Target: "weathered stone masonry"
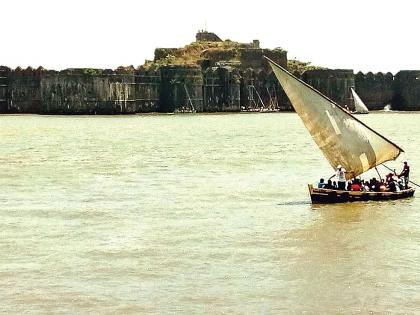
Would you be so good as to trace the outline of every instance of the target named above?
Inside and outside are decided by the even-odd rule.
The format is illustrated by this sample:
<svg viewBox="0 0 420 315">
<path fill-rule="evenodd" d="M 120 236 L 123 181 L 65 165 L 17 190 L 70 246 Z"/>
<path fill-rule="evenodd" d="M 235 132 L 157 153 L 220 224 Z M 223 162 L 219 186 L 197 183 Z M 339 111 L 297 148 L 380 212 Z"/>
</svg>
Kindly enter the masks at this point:
<svg viewBox="0 0 420 315">
<path fill-rule="evenodd" d="M 392 102 L 395 94 L 394 89 L 394 76 L 390 73 L 383 74 L 381 73 L 374 74 L 370 72 L 366 74 L 360 72 L 355 75 L 355 86 L 357 93 L 361 98 L 365 104 L 369 109 L 375 110 L 379 110 L 384 108 L 384 107 Z"/>
<path fill-rule="evenodd" d="M 12 70 L 6 67 L 0 68 L 0 113 L 78 114 L 125 114 L 151 112 L 195 111 L 204 112 L 252 110 L 261 108 L 291 110 L 290 105 L 274 75 L 263 58 L 264 50 L 253 50 L 252 56 L 258 56 L 259 60 L 247 61 L 245 56 L 244 65 L 255 65 L 255 69 L 238 67 L 230 65 L 217 65 L 217 60 L 207 61 L 211 66 L 203 68 L 197 65 L 168 65 L 157 68 L 120 68 L 116 70 L 90 69 L 68 69 L 61 71 L 28 68 Z M 283 51 L 280 59 L 277 55 L 277 61 L 286 67 L 287 59 Z"/>
<path fill-rule="evenodd" d="M 235 69 L 224 67 L 209 67 L 204 74 L 203 88 L 204 106 L 203 110 L 206 112 L 219 112 L 240 111 L 240 102 L 241 96 L 240 91 L 241 79 L 241 75 L 237 69 Z"/>
<path fill-rule="evenodd" d="M 154 68 L 150 69 L 145 69 L 144 67 L 140 67 L 139 69 L 135 71 L 135 92 L 136 104 L 137 112 L 158 112 L 160 109 L 159 104 L 160 96 L 161 80 L 160 71 Z"/>
<path fill-rule="evenodd" d="M 199 66 L 186 66 L 170 65 L 168 66 L 164 66 L 160 68 L 161 78 L 160 103 L 159 109 L 163 112 L 186 111 L 193 111 L 202 112 L 204 107 L 203 92 L 203 75 Z"/>
<path fill-rule="evenodd" d="M 204 70 L 198 66 L 170 65 L 152 69 L 140 68 L 120 68 L 116 70 L 88 69 L 69 69 L 61 71 L 54 71 L 42 69 L 20 69 L 12 70 L 6 67 L 0 67 L 0 113 L 82 114 L 126 114 L 152 112 L 194 111 L 201 112 L 231 112 L 264 108 L 270 110 L 292 110 L 289 102 L 272 71 L 264 67 L 242 69 L 228 65 L 213 65 Z M 307 70 L 300 78 L 340 104 L 352 106 L 350 87 L 354 87 L 370 109 L 382 109 L 384 105 L 392 103 L 394 108 L 415 110 L 420 108 L 417 102 L 417 95 L 420 91 L 419 73 L 403 71 L 393 78 L 391 74 L 384 75 L 360 74 L 354 76 L 352 70 Z"/>
<path fill-rule="evenodd" d="M 302 79 L 307 83 L 341 105 L 347 105 L 352 108 L 353 106 L 353 102 L 351 94 L 351 88 L 355 88 L 355 82 L 354 77 L 353 70 L 340 70 L 321 69 L 317 70 L 310 70 L 303 72 Z"/>
<path fill-rule="evenodd" d="M 12 69 L 0 66 L 0 113 L 80 114 L 131 114 L 135 113 L 191 111 L 202 112 L 237 112 L 243 110 L 293 110 L 289 101 L 264 57 L 265 55 L 287 69 L 287 52 L 281 49 L 260 49 L 258 40 L 248 43 L 223 42 L 216 34 L 201 31 L 197 35 L 197 42 L 185 47 L 194 50 L 200 48 L 200 41 L 207 42 L 209 49 L 202 49 L 195 64 L 166 65 L 169 59 L 186 57 L 184 48 L 156 48 L 153 66 L 129 67 L 121 67 L 115 70 L 103 69 L 68 69 L 61 71 L 46 70 L 42 68 Z M 395 77 L 390 73 L 385 74 L 359 73 L 354 75 L 353 70 L 316 69 L 294 74 L 339 104 L 354 108 L 350 88 L 354 88 L 365 103 L 369 109 L 381 109 L 390 103 L 394 109 L 405 110 L 420 110 L 420 71 L 400 71 Z"/>
<path fill-rule="evenodd" d="M 9 72 L 8 96 L 8 111 L 12 113 L 39 113 L 41 104 L 40 86 L 41 80 L 42 68 L 34 69 L 30 68 L 24 69 L 18 68 L 15 70 Z"/>
<path fill-rule="evenodd" d="M 10 74 L 11 70 L 9 68 L 5 67 L 0 67 L 0 113 L 4 113 L 8 112 L 8 104 L 9 98 L 10 98 L 8 93 L 9 91 L 9 84 Z"/>
<path fill-rule="evenodd" d="M 420 110 L 420 71 L 416 70 L 408 71 L 407 70 L 398 72 L 394 80 L 393 90 L 394 94 L 393 96 L 392 105 L 393 109 L 404 110 Z"/>
<path fill-rule="evenodd" d="M 117 69 L 116 71 L 95 69 L 70 69 L 59 72 L 53 71 L 45 71 L 41 76 L 41 113 L 50 114 L 124 114 L 137 112 L 135 93 L 135 82 L 134 69 Z"/>
<path fill-rule="evenodd" d="M 158 103 L 160 92 L 160 75 L 154 72 L 146 73 L 141 69 L 137 70 L 133 68 L 120 68 L 116 70 L 88 69 L 69 69 L 61 71 L 55 71 L 40 69 L 34 70 L 30 68 L 24 70 L 20 69 L 12 70 L 3 66 L 0 70 L 0 113 L 30 113 L 53 114 L 129 114 L 139 112 L 159 111 Z"/>
</svg>

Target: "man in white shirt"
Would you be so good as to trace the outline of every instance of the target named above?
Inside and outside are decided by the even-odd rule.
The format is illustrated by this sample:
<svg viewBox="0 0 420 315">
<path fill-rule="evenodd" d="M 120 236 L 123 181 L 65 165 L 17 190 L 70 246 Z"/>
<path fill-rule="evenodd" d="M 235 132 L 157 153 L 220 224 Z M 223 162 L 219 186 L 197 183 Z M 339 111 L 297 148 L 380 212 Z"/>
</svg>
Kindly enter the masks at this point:
<svg viewBox="0 0 420 315">
<path fill-rule="evenodd" d="M 346 184 L 346 180 L 345 176 L 346 172 L 345 168 L 340 165 L 338 165 L 337 168 L 337 172 L 336 174 L 338 182 L 338 189 L 341 190 L 345 190 Z"/>
</svg>

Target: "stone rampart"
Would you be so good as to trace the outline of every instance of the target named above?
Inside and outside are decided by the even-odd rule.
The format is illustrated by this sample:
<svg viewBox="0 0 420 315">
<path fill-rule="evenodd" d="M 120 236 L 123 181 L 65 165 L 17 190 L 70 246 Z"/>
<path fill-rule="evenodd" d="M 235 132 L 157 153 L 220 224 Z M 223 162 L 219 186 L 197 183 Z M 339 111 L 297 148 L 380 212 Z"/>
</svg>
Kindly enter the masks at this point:
<svg viewBox="0 0 420 315">
<path fill-rule="evenodd" d="M 392 108 L 398 110 L 420 110 L 420 70 L 405 70 L 397 73 L 395 77 L 394 84 L 394 97 L 392 103 Z"/>
<path fill-rule="evenodd" d="M 136 111 L 140 113 L 154 112 L 158 112 L 160 110 L 159 105 L 161 82 L 161 78 L 159 69 L 148 69 L 141 67 L 135 71 L 135 89 L 136 107 Z"/>
<path fill-rule="evenodd" d="M 327 69 L 318 69 L 316 70 L 308 70 L 303 73 L 302 77 L 303 81 L 304 81 L 334 101 L 341 105 L 346 105 L 350 107 L 348 108 L 354 109 L 354 105 L 353 100 L 351 93 L 351 88 L 355 88 L 355 82 L 353 70 L 347 70 L 339 69 L 335 70 Z"/>
<path fill-rule="evenodd" d="M 393 81 L 394 81 L 393 75 L 390 73 L 385 74 L 381 73 L 374 74 L 370 72 L 366 74 L 359 72 L 355 76 L 355 89 L 357 93 L 367 107 L 371 110 L 379 110 L 383 109 L 386 105 L 391 104 L 394 97 Z"/>
<path fill-rule="evenodd" d="M 185 112 L 189 112 L 194 111 L 199 112 L 203 112 L 203 76 L 200 66 L 190 65 L 181 66 L 177 65 L 169 65 L 160 67 L 161 79 L 160 97 L 159 106 L 159 110 L 163 112 L 174 112 L 178 111 Z"/>
<path fill-rule="evenodd" d="M 42 103 L 40 112 L 46 114 L 127 114 L 136 112 L 134 69 L 119 68 L 115 71 L 111 70 L 91 69 L 68 69 L 60 72 L 54 71 L 46 71 L 42 74 L 41 85 L 41 93 Z"/>
<path fill-rule="evenodd" d="M 206 70 L 203 75 L 204 80 L 203 85 L 204 106 L 203 110 L 206 112 L 219 112 L 240 111 L 240 74 L 238 70 L 230 67 L 213 67 Z"/>
<path fill-rule="evenodd" d="M 194 65 L 179 65 L 177 66 L 162 66 L 158 68 L 119 68 L 115 70 L 89 69 L 69 69 L 61 71 L 50 71 L 43 69 L 10 69 L 6 67 L 0 67 L 0 113 L 84 114 L 124 114 L 150 112 L 194 111 L 201 112 L 253 110 L 261 109 L 274 110 L 293 110 L 288 99 L 271 70 L 263 67 L 242 69 L 235 66 L 221 65 L 203 69 Z M 420 71 L 401 71 L 394 78 L 391 73 L 366 74 L 360 73 L 354 76 L 352 70 L 308 70 L 302 74 L 302 79 L 338 103 L 354 108 L 349 88 L 353 86 L 370 110 L 381 109 L 391 102 L 394 109 L 405 110 L 420 110 Z"/>
<path fill-rule="evenodd" d="M 11 71 L 11 69 L 7 67 L 1 66 L 0 67 L 0 113 L 5 113 L 9 112 L 9 105 L 8 107 L 10 97 L 9 94 L 9 83 Z"/>
<path fill-rule="evenodd" d="M 9 76 L 8 95 L 9 95 L 8 104 L 8 112 L 13 113 L 40 113 L 41 101 L 40 89 L 42 68 L 34 69 L 30 68 L 24 69 L 18 68 L 11 72 Z"/>
</svg>

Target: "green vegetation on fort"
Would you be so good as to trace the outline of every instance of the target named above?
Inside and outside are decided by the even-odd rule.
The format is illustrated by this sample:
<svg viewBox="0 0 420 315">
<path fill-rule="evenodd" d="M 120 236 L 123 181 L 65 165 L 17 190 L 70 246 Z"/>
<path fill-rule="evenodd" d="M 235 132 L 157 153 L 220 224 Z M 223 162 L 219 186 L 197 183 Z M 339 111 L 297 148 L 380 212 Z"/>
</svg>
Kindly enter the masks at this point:
<svg viewBox="0 0 420 315">
<path fill-rule="evenodd" d="M 303 62 L 296 59 L 291 59 L 293 60 L 288 60 L 287 64 L 288 66 L 288 70 L 292 73 L 297 73 L 301 74 L 305 71 L 308 70 L 312 70 L 325 69 L 327 68 L 311 65 L 311 62 Z"/>
<path fill-rule="evenodd" d="M 252 48 L 252 44 L 235 42 L 236 41 L 226 40 L 224 41 L 195 41 L 181 48 L 161 48 L 156 50 L 155 55 L 156 57 L 154 61 L 146 61 L 144 66 L 148 68 L 152 66 L 179 65 L 194 65 L 201 64 L 202 61 L 206 59 L 223 59 L 223 63 L 234 64 L 239 64 L 241 61 L 241 50 Z M 309 62 L 305 62 L 295 59 L 287 61 L 288 69 L 293 73 L 297 73 L 302 74 L 305 70 L 322 69 L 326 69 L 321 67 L 315 66 Z M 275 48 L 274 51 L 285 51 L 281 48 Z"/>
<path fill-rule="evenodd" d="M 225 62 L 239 62 L 239 48 L 245 48 L 247 44 L 240 43 L 228 40 L 219 42 L 211 41 L 195 41 L 181 48 L 172 48 L 158 49 L 160 54 L 159 58 L 154 61 L 147 61 L 145 66 L 149 66 L 156 65 L 154 66 L 173 65 L 196 65 L 207 56 L 213 54 L 222 54 L 225 56 L 230 57 Z"/>
</svg>

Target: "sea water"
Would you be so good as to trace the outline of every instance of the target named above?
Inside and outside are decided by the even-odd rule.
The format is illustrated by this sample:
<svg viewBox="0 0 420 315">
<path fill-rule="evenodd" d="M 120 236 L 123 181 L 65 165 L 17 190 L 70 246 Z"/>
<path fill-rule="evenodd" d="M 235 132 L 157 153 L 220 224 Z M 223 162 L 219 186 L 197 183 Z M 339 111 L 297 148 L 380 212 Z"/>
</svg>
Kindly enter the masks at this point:
<svg viewBox="0 0 420 315">
<path fill-rule="evenodd" d="M 209 115 L 63 116 L 3 115 L 0 120 L 0 313 L 60 313 L 75 314 L 96 313 L 273 314 L 352 314 L 417 313 L 420 309 L 420 197 L 397 201 L 326 205 L 311 205 L 306 185 L 334 173 L 295 113 Z M 404 148 L 412 170 L 411 179 L 420 182 L 419 113 L 374 113 L 358 117 Z M 387 163 L 391 168 L 402 169 L 400 160 Z"/>
</svg>

